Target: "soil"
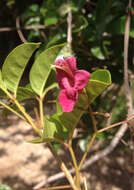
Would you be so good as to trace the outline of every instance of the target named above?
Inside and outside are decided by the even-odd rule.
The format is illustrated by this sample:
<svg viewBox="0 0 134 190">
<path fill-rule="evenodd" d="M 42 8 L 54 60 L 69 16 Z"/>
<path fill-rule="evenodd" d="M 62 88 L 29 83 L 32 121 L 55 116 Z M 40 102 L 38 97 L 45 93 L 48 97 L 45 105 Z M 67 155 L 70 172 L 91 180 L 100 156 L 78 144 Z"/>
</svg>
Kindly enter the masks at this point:
<svg viewBox="0 0 134 190">
<path fill-rule="evenodd" d="M 6 184 L 10 186 L 15 190 L 32 190 L 34 186 L 43 180 L 46 180 L 50 176 L 55 174 L 60 171 L 55 160 L 54 159 L 45 144 L 31 144 L 26 141 L 34 139 L 35 138 L 30 126 L 26 122 L 19 120 L 14 116 L 12 116 L 11 119 L 5 120 L 6 121 L 1 120 L 0 125 L 0 184 Z M 128 165 L 128 157 L 121 154 L 117 152 L 112 153 L 112 154 L 89 167 L 86 171 L 84 171 L 82 175 L 85 175 L 87 178 L 88 186 L 88 190 L 130 190 L 131 181 L 131 177 L 127 169 Z M 58 180 L 50 185 L 59 185 L 67 182 L 62 180 Z M 61 151 L 61 157 L 67 159 L 69 158 L 64 155 L 64 151 Z"/>
</svg>

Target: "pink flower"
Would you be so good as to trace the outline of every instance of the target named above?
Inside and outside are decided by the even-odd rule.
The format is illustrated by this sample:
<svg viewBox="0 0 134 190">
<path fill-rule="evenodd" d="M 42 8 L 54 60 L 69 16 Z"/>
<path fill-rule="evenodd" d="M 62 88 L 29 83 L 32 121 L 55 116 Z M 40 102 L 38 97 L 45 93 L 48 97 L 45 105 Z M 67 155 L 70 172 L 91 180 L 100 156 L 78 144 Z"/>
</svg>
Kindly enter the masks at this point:
<svg viewBox="0 0 134 190">
<path fill-rule="evenodd" d="M 90 75 L 87 71 L 83 70 L 78 70 L 76 66 L 76 59 L 73 57 L 69 57 L 65 59 L 59 59 L 55 62 L 56 72 L 56 78 L 58 82 L 59 86 L 60 90 L 61 89 L 59 97 L 59 101 L 62 108 L 63 112 L 71 112 L 74 108 L 74 107 L 77 102 L 78 98 L 78 94 L 82 92 L 83 88 L 87 85 L 89 78 L 90 80 Z"/>
</svg>

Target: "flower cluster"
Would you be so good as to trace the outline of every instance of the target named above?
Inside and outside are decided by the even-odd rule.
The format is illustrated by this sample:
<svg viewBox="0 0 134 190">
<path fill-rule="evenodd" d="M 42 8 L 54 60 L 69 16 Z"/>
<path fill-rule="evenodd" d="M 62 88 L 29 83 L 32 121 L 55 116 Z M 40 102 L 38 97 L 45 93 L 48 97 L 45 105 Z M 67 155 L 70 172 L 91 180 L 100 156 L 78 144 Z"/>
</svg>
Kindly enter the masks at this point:
<svg viewBox="0 0 134 190">
<path fill-rule="evenodd" d="M 69 58 L 55 60 L 57 61 L 55 62 L 56 72 L 56 79 L 58 82 L 60 90 L 59 101 L 62 108 L 63 112 L 71 112 L 74 108 L 74 107 L 77 102 L 78 98 L 78 94 L 82 92 L 83 88 L 87 85 L 89 79 L 90 79 L 90 73 L 84 70 L 78 70 L 76 66 L 76 59 L 73 57 L 67 57 Z"/>
</svg>

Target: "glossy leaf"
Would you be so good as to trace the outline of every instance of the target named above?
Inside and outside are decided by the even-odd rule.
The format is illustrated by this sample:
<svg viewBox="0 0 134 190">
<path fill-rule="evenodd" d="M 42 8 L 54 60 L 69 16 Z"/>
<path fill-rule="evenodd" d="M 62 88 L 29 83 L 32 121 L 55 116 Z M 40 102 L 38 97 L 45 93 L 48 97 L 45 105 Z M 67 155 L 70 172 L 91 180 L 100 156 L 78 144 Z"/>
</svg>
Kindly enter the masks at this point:
<svg viewBox="0 0 134 190">
<path fill-rule="evenodd" d="M 66 44 L 61 44 L 63 45 L 58 45 L 48 49 L 43 52 L 39 55 L 35 61 L 35 62 L 32 67 L 30 73 L 30 81 L 32 89 L 40 96 L 42 96 L 45 85 L 49 75 L 51 71 L 51 65 L 55 63 L 54 62 L 59 52 L 63 47 Z"/>
<path fill-rule="evenodd" d="M 8 89 L 9 90 L 14 93 L 15 97 L 16 95 L 17 89 L 22 75 L 27 64 L 34 51 L 39 47 L 40 43 L 25 43 L 16 47 L 7 57 L 3 65 L 2 69 L 2 73 L 3 79 Z"/>
<path fill-rule="evenodd" d="M 99 69 L 101 70 L 98 70 L 92 73 L 91 75 L 91 79 L 89 81 L 87 86 L 86 87 L 86 91 L 89 99 L 89 103 L 92 103 L 98 95 L 99 96 L 104 90 L 104 89 L 108 87 L 111 83 L 111 76 L 109 71 L 107 70 Z"/>
</svg>

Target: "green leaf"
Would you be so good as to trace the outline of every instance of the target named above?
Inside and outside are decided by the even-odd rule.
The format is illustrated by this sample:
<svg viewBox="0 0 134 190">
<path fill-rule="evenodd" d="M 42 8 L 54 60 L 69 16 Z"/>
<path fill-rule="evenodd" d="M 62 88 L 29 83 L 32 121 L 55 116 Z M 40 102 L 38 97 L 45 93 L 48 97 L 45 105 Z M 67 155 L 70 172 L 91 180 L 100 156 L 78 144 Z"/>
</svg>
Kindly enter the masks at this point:
<svg viewBox="0 0 134 190">
<path fill-rule="evenodd" d="M 46 46 L 46 48 L 48 48 L 52 46 L 52 45 L 56 45 L 55 44 L 64 42 L 66 39 L 66 33 L 62 32 L 59 33 L 52 37 L 50 39 Z"/>
<path fill-rule="evenodd" d="M 9 109 L 5 108 L 3 108 L 2 113 L 2 118 L 3 118 L 7 119 L 8 115 L 12 113 Z M 19 112 L 19 110 L 17 106 L 15 105 L 17 104 L 9 104 L 8 101 L 8 99 L 6 103 L 8 106 L 9 107 L 13 110 Z"/>
<path fill-rule="evenodd" d="M 56 24 L 58 22 L 58 18 L 55 12 L 50 12 L 46 15 L 45 20 L 45 25 L 48 26 L 54 24 Z"/>
<path fill-rule="evenodd" d="M 84 137 L 86 138 L 80 139 L 79 144 L 80 147 L 83 152 L 85 152 L 87 147 L 87 145 L 89 141 L 91 138 L 91 136 L 89 134 L 88 136 Z"/>
<path fill-rule="evenodd" d="M 58 142 L 53 142 L 51 143 L 55 151 L 58 152 L 59 149 L 61 148 L 62 144 Z"/>
<path fill-rule="evenodd" d="M 75 128 L 81 117 L 85 111 L 88 107 L 88 99 L 86 94 L 80 94 L 79 97 L 78 103 L 76 104 L 75 109 L 71 112 L 68 113 L 66 112 L 60 114 L 54 115 L 49 118 L 46 118 L 45 124 L 44 127 L 44 139 L 48 140 L 48 139 L 52 141 L 53 138 L 53 141 L 57 141 L 58 143 L 57 139 L 63 140 L 68 139 L 68 137 L 72 135 Z"/>
<path fill-rule="evenodd" d="M 94 46 L 96 47 L 91 48 L 91 51 L 93 55 L 97 58 L 101 60 L 104 60 L 105 58 L 105 57 L 100 47 L 98 46 Z"/>
<path fill-rule="evenodd" d="M 28 142 L 32 143 L 36 143 L 51 142 L 56 142 L 60 143 L 60 140 L 64 140 L 67 136 L 67 131 L 61 123 L 58 117 L 58 115 L 54 114 L 56 115 L 50 116 L 45 116 L 44 126 L 43 130 L 43 134 L 42 138 L 29 141 Z"/>
<path fill-rule="evenodd" d="M 88 26 L 88 22 L 86 18 L 84 16 L 80 15 L 76 18 L 76 22 L 75 29 L 71 32 L 76 33 L 74 32 L 79 32 L 84 29 Z"/>
<path fill-rule="evenodd" d="M 17 100 L 21 101 L 24 100 L 29 99 L 36 98 L 36 95 L 34 91 L 26 86 L 27 87 L 19 87 L 17 91 Z"/>
<path fill-rule="evenodd" d="M 6 95 L 2 90 L 1 88 L 5 88 L 6 90 L 6 87 L 3 81 L 2 76 L 1 69 L 0 71 L 0 98 L 6 97 Z"/>
<path fill-rule="evenodd" d="M 30 10 L 34 12 L 40 11 L 39 10 L 39 5 L 37 4 L 33 4 L 29 7 L 29 11 Z"/>
<path fill-rule="evenodd" d="M 46 83 L 43 93 L 43 97 L 45 97 L 45 96 L 48 92 L 49 91 L 53 89 L 54 88 L 58 87 L 58 84 L 56 80 L 56 74 L 55 70 L 52 69 L 48 78 L 46 82 Z"/>
<path fill-rule="evenodd" d="M 104 132 L 100 133 L 99 133 L 96 138 L 101 139 L 106 139 L 107 138 Z"/>
<path fill-rule="evenodd" d="M 111 76 L 109 71 L 104 69 L 99 69 L 101 70 L 98 70 L 92 73 L 91 75 L 91 79 L 89 81 L 87 86 L 86 87 L 86 91 L 89 99 L 89 103 L 92 103 L 98 95 L 100 95 L 104 90 L 106 88 L 111 84 Z"/>
<path fill-rule="evenodd" d="M 39 47 L 40 43 L 25 43 L 16 47 L 7 57 L 3 65 L 2 69 L 2 73 L 3 79 L 7 88 L 12 92 L 13 92 L 16 97 L 16 95 L 17 89 L 22 75 L 27 64 L 34 51 Z"/>
<path fill-rule="evenodd" d="M 51 65 L 55 63 L 54 62 L 59 52 L 63 47 L 66 44 L 62 44 L 50 48 L 46 50 L 39 55 L 35 61 L 35 62 L 32 67 L 30 73 L 30 81 L 32 89 L 40 96 L 42 96 L 45 85 L 51 70 Z"/>
<path fill-rule="evenodd" d="M 54 116 L 46 116 L 45 119 L 43 133 L 43 140 L 48 139 L 59 139 L 64 140 L 66 131 L 64 129 L 62 125 L 59 120 L 57 115 L 52 115 Z"/>
<path fill-rule="evenodd" d="M 26 141 L 29 143 L 38 144 L 39 143 L 43 143 L 43 139 L 41 138 L 37 139 Z"/>
<path fill-rule="evenodd" d="M 58 114 L 62 114 L 62 108 L 59 102 L 59 97 L 60 89 L 58 89 L 58 91 L 56 101 L 56 110 Z"/>
<path fill-rule="evenodd" d="M 3 80 L 2 75 L 1 69 L 0 71 L 0 87 L 6 88 L 6 87 Z"/>
</svg>

